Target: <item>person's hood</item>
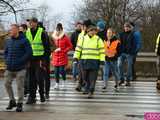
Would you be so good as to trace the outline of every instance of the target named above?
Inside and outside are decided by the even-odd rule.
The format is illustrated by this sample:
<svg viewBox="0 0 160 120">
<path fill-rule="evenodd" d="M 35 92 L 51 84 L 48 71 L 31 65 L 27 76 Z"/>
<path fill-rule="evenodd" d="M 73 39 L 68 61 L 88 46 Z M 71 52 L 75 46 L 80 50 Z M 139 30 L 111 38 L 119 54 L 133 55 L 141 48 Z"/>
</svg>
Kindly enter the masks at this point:
<svg viewBox="0 0 160 120">
<path fill-rule="evenodd" d="M 63 31 L 61 31 L 59 35 L 57 35 L 57 31 L 54 31 L 52 35 L 52 38 L 55 40 L 63 38 L 64 34 L 65 35 Z"/>
</svg>

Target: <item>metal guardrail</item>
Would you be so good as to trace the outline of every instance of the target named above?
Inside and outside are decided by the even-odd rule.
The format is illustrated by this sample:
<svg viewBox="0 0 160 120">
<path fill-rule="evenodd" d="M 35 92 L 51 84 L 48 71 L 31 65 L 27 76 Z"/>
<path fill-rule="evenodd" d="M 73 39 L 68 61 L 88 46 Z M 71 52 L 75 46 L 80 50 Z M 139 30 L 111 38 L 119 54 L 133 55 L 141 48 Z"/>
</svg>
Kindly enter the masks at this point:
<svg viewBox="0 0 160 120">
<path fill-rule="evenodd" d="M 155 53 L 153 52 L 142 52 L 138 53 L 136 61 L 143 62 L 157 62 L 157 57 Z M 2 50 L 0 50 L 0 59 L 3 59 L 4 51 Z M 74 51 L 70 51 L 68 54 L 69 58 L 71 59 L 73 55 Z"/>
<path fill-rule="evenodd" d="M 142 52 L 138 53 L 136 61 L 139 62 L 150 63 L 153 64 L 151 63 L 156 63 L 157 61 L 157 57 L 155 53 L 153 52 Z M 70 51 L 68 54 L 69 59 L 72 60 L 74 51 Z M 4 58 L 4 51 L 2 50 L 0 50 L 0 59 L 3 60 Z M 0 66 L 0 69 L 3 70 L 4 66 Z M 144 78 L 146 81 L 146 76 L 145 78 L 142 74 L 141 76 L 143 76 L 141 79 Z M 155 81 L 155 77 L 154 75 L 154 79 Z M 148 79 L 151 80 L 151 78 Z"/>
<path fill-rule="evenodd" d="M 136 61 L 141 62 L 157 62 L 157 57 L 155 53 L 153 52 L 142 52 L 138 53 Z M 68 55 L 71 60 L 72 57 L 74 52 L 72 51 L 71 50 L 68 54 Z"/>
</svg>

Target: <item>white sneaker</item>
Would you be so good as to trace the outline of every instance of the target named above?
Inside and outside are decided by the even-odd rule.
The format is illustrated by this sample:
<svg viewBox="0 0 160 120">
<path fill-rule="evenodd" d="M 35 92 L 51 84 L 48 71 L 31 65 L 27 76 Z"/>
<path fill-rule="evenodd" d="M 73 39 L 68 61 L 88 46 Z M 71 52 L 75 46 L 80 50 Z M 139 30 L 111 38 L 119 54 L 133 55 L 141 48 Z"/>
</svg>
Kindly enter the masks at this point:
<svg viewBox="0 0 160 120">
<path fill-rule="evenodd" d="M 59 89 L 59 83 L 56 83 L 54 87 L 54 89 Z"/>
<path fill-rule="evenodd" d="M 64 79 L 62 82 L 62 87 L 65 87 L 65 83 L 66 83 Z"/>
</svg>

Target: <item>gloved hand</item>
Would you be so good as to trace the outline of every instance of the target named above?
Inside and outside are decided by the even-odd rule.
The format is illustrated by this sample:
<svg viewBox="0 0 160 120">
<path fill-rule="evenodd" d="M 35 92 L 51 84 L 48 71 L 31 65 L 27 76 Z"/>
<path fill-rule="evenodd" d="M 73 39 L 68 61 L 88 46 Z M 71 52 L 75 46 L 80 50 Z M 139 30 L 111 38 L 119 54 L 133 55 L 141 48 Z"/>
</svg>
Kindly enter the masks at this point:
<svg viewBox="0 0 160 120">
<path fill-rule="evenodd" d="M 78 62 L 78 59 L 77 58 L 73 58 L 73 62 Z"/>
</svg>

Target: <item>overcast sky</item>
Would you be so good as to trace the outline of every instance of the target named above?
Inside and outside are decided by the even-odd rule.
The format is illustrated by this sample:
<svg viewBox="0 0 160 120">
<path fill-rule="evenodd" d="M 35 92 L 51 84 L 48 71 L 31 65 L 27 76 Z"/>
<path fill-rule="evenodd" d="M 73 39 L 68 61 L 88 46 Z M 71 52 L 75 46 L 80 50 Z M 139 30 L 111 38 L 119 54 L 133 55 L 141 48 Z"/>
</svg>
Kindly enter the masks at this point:
<svg viewBox="0 0 160 120">
<path fill-rule="evenodd" d="M 49 15 L 53 15 L 57 13 L 62 13 L 63 15 L 63 19 L 64 17 L 63 22 L 65 23 L 63 23 L 66 27 L 68 23 L 67 23 L 71 18 L 72 15 L 71 14 L 74 8 L 75 3 L 77 4 L 79 0 L 31 0 L 32 4 L 35 6 L 40 6 L 42 4 L 46 4 L 51 8 L 51 12 L 50 10 Z"/>
<path fill-rule="evenodd" d="M 67 13 L 71 11 L 73 7 L 75 1 L 76 3 L 76 0 L 75 0 L 31 0 L 34 5 L 37 6 L 42 5 L 40 4 L 45 4 L 49 5 L 52 9 L 53 10 L 55 11 L 53 12 L 60 12 Z"/>
<path fill-rule="evenodd" d="M 32 4 L 31 7 L 32 8 L 36 8 L 43 4 L 47 4 L 48 5 L 50 9 L 49 16 L 52 16 L 56 14 L 61 13 L 63 14 L 63 22 L 64 26 L 68 26 L 68 21 L 70 21 L 72 17 L 72 14 L 70 13 L 73 13 L 75 3 L 76 4 L 78 4 L 82 1 L 80 0 L 30 0 L 31 4 Z M 15 15 L 11 14 L 8 16 L 4 16 L 2 19 L 5 21 L 11 22 L 10 23 L 5 25 L 6 29 L 7 28 L 10 26 L 8 25 L 15 22 L 14 16 Z M 60 22 L 62 22 L 61 20 Z"/>
</svg>

